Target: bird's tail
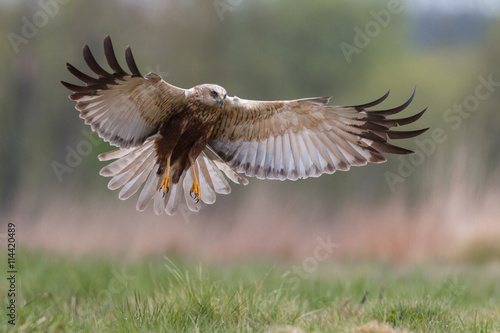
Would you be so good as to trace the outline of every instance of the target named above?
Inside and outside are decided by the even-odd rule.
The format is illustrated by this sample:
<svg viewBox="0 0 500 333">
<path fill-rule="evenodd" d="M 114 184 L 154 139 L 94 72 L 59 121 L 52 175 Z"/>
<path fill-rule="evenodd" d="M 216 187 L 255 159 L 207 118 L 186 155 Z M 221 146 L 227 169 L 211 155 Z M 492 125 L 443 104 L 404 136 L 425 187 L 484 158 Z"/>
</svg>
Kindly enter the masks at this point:
<svg viewBox="0 0 500 333">
<path fill-rule="evenodd" d="M 166 172 L 158 174 L 158 167 L 156 151 L 154 147 L 155 135 L 145 141 L 141 146 L 127 149 L 120 149 L 101 154 L 97 157 L 102 161 L 116 160 L 100 170 L 100 175 L 112 178 L 108 184 L 108 188 L 112 190 L 120 188 L 119 198 L 124 200 L 129 198 L 138 191 L 144 182 L 137 204 L 137 210 L 144 211 L 152 199 L 154 202 L 154 211 L 158 216 L 164 211 L 170 215 L 174 215 L 177 211 L 183 196 L 189 209 L 196 213 L 201 207 L 201 203 L 190 196 L 190 190 L 193 183 L 192 171 L 184 171 L 178 183 L 170 185 L 169 192 L 164 194 L 160 188 Z M 216 199 L 216 194 L 229 194 L 231 189 L 224 175 L 236 183 L 248 184 L 248 180 L 231 169 L 208 145 L 196 160 L 195 167 L 201 190 L 201 201 L 207 204 L 213 204 Z"/>
</svg>

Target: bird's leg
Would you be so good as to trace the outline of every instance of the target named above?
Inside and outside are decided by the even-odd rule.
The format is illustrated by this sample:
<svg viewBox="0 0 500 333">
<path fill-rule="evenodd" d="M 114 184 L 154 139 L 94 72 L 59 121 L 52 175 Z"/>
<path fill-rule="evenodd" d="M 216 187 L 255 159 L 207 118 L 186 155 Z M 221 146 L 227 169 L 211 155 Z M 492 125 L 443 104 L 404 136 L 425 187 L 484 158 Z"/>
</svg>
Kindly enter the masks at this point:
<svg viewBox="0 0 500 333">
<path fill-rule="evenodd" d="M 170 177 L 169 173 L 170 169 L 170 155 L 167 160 L 167 165 L 166 174 L 163 180 L 161 185 L 160 190 L 163 190 L 163 198 L 167 192 L 168 193 L 169 188 L 170 184 Z"/>
<path fill-rule="evenodd" d="M 190 196 L 198 202 L 201 198 L 201 194 L 200 185 L 196 175 L 196 170 L 194 165 L 192 165 L 191 169 L 192 169 L 193 180 L 194 179 L 193 185 L 190 191 Z"/>
</svg>

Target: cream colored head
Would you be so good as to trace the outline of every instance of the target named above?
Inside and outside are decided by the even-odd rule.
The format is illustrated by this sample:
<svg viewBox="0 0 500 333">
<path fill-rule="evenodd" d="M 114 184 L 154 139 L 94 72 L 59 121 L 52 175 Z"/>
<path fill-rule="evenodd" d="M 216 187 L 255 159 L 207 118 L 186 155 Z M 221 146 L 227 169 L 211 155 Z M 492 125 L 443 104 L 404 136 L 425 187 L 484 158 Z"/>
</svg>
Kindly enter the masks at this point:
<svg viewBox="0 0 500 333">
<path fill-rule="evenodd" d="M 195 94 L 197 98 L 205 104 L 212 107 L 218 107 L 223 106 L 224 101 L 227 96 L 226 90 L 222 87 L 215 84 L 205 84 L 199 85 L 194 87 Z"/>
</svg>

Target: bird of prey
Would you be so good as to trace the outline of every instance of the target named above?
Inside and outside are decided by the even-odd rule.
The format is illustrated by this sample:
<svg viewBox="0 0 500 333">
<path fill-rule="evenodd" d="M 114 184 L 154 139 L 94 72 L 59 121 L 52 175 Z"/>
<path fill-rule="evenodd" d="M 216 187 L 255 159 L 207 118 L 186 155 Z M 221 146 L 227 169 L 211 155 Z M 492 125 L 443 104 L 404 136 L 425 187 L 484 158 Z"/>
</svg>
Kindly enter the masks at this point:
<svg viewBox="0 0 500 333">
<path fill-rule="evenodd" d="M 215 84 L 201 84 L 188 89 L 179 88 L 166 82 L 159 75 L 152 73 L 141 76 L 129 46 L 125 51 L 125 59 L 131 74 L 121 68 L 114 53 L 111 40 L 108 35 L 104 40 L 105 57 L 113 73 L 108 72 L 97 63 L 88 46 L 83 49 L 84 60 L 97 77 L 87 75 L 68 63 L 68 71 L 86 84 L 82 86 L 60 81 L 72 92 L 69 98 L 74 101 L 82 119 L 103 139 L 120 148 L 97 156 L 102 161 L 116 160 L 99 171 L 102 176 L 112 177 L 107 187 L 112 190 L 120 188 L 119 199 L 127 199 L 143 186 L 138 199 L 137 209 L 142 212 L 153 199 L 155 213 L 175 214 L 183 197 L 191 211 L 199 211 L 202 202 L 213 205 L 217 194 L 229 194 L 231 189 L 225 177 L 236 183 L 248 184 L 245 176 L 263 179 L 295 180 L 349 170 L 350 166 L 364 165 L 368 162 L 379 163 L 386 161 L 384 154 L 409 154 L 414 152 L 388 143 L 388 139 L 403 139 L 417 136 L 428 130 L 395 131 L 390 128 L 412 123 L 419 119 L 426 110 L 409 117 L 397 119 L 385 118 L 405 109 L 412 101 L 414 93 L 407 102 L 397 107 L 385 110 L 370 109 L 387 99 L 388 93 L 373 102 L 352 106 L 339 106 L 327 105 L 331 97 L 320 97 L 278 101 L 257 101 L 228 96 L 224 88 Z"/>
</svg>

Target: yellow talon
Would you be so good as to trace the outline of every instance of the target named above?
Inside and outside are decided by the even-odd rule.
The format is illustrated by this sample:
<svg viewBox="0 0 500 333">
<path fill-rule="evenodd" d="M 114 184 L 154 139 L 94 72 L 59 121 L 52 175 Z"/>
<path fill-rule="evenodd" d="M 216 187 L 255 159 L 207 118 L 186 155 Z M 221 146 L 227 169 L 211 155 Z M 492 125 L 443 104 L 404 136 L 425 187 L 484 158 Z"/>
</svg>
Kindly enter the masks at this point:
<svg viewBox="0 0 500 333">
<path fill-rule="evenodd" d="M 167 193 L 170 185 L 170 178 L 169 174 L 170 166 L 170 157 L 168 157 L 167 162 L 167 167 L 166 174 L 164 178 L 160 187 L 160 190 L 163 190 L 163 197 Z"/>
<path fill-rule="evenodd" d="M 193 165 L 192 167 L 192 171 L 194 182 L 192 187 L 190 191 L 190 193 L 194 194 L 193 199 L 196 199 L 198 202 L 201 198 L 201 194 L 200 185 L 197 178 L 196 173 L 195 167 Z"/>
<path fill-rule="evenodd" d="M 194 194 L 193 198 L 197 200 L 200 200 L 201 198 L 200 188 L 199 183 L 195 182 L 192 187 L 190 192 Z"/>
<path fill-rule="evenodd" d="M 164 190 L 163 191 L 163 195 L 165 195 L 169 188 L 170 184 L 170 178 L 168 174 L 167 172 L 167 174 L 164 178 L 161 185 L 160 189 Z"/>
</svg>

